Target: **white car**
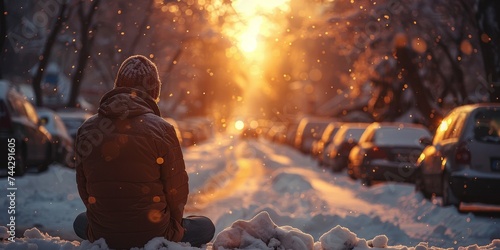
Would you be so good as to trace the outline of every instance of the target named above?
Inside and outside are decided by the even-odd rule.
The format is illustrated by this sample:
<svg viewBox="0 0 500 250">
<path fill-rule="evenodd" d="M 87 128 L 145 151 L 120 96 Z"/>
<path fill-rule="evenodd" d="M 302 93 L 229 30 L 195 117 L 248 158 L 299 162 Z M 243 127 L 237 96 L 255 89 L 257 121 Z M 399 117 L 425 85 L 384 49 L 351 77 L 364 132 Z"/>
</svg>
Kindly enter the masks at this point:
<svg viewBox="0 0 500 250">
<path fill-rule="evenodd" d="M 417 162 L 417 170 L 416 189 L 423 193 L 425 197 L 442 196 L 443 205 L 454 205 L 458 207 L 461 202 L 470 202 L 496 204 L 500 204 L 500 103 L 485 103 L 460 106 L 454 109 L 443 119 L 432 140 L 423 151 Z"/>
</svg>

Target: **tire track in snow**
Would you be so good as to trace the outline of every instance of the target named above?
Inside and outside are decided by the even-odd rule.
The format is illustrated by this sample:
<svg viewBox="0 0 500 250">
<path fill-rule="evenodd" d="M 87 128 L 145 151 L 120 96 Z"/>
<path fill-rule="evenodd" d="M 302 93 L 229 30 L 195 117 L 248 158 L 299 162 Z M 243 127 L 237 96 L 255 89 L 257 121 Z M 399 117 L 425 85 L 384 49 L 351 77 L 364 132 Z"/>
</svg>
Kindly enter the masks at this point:
<svg viewBox="0 0 500 250">
<path fill-rule="evenodd" d="M 187 213 L 202 210 L 214 202 L 228 198 L 239 192 L 246 192 L 255 190 L 259 178 L 255 178 L 264 174 L 264 169 L 261 160 L 255 158 L 254 151 L 250 148 L 249 148 L 247 143 L 243 141 L 237 144 L 231 152 L 227 156 L 229 160 L 223 170 L 210 176 L 208 180 L 206 180 L 203 186 L 190 195 L 190 202 L 186 208 Z M 244 195 L 239 196 L 243 197 Z"/>
</svg>

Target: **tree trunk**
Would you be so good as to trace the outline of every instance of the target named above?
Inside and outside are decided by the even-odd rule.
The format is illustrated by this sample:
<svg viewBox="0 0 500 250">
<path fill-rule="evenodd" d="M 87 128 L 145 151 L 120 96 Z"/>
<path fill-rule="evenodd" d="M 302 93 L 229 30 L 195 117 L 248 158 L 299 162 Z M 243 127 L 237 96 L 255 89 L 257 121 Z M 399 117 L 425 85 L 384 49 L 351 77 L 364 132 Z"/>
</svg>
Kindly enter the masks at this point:
<svg viewBox="0 0 500 250">
<path fill-rule="evenodd" d="M 173 89 L 174 89 L 173 84 L 168 84 L 169 79 L 168 79 L 171 72 L 178 61 L 183 52 L 183 51 L 182 47 L 179 47 L 176 51 L 171 61 L 166 67 L 165 71 L 162 72 L 166 72 L 166 76 L 164 76 L 164 81 L 162 84 L 162 92 L 174 92 Z M 167 114 L 171 114 L 175 113 L 175 110 L 179 105 L 184 97 L 182 93 L 178 93 L 180 94 L 175 95 L 172 97 L 168 97 L 169 99 L 169 104 L 164 110 Z"/>
<path fill-rule="evenodd" d="M 3 54 L 4 52 L 4 45 L 6 38 L 7 32 L 6 15 L 4 14 L 5 12 L 5 5 L 4 0 L 0 0 L 0 54 Z M 3 69 L 4 68 L 0 67 L 0 79 L 3 79 Z M 0 64 L 3 64 L 4 62 L 3 58 L 0 62 Z"/>
<path fill-rule="evenodd" d="M 50 56 L 53 46 L 56 42 L 57 36 L 62 27 L 65 20 L 66 20 L 67 16 L 65 16 L 66 7 L 67 7 L 66 1 L 62 1 L 62 3 L 60 7 L 58 16 L 53 28 L 50 33 L 45 43 L 44 49 L 40 58 L 39 64 L 35 75 L 32 82 L 35 98 L 36 106 L 43 106 L 43 100 L 41 86 L 42 79 L 44 75 L 44 70 L 48 63 L 50 58 Z"/>
<path fill-rule="evenodd" d="M 412 62 L 414 52 L 408 47 L 396 47 L 396 55 L 399 68 L 404 72 L 404 78 L 408 85 L 412 90 L 414 94 L 415 98 L 415 102 L 418 110 L 422 113 L 426 120 L 430 122 L 427 124 L 431 130 L 435 128 L 438 124 L 443 115 L 439 111 L 434 109 L 431 104 L 431 95 L 428 90 L 424 85 L 422 80 L 418 72 L 418 68 L 416 64 Z"/>
<path fill-rule="evenodd" d="M 93 17 L 98 9 L 98 7 L 100 0 L 94 0 L 91 5 L 87 14 L 85 14 L 84 5 L 84 1 L 82 0 L 78 4 L 78 14 L 80 21 L 81 48 L 80 48 L 77 65 L 72 80 L 71 90 L 67 106 L 70 107 L 77 107 L 77 100 L 84 75 L 85 68 L 86 68 L 91 49 L 96 31 L 96 26 L 91 25 Z M 89 34 L 91 35 L 89 39 Z"/>
<path fill-rule="evenodd" d="M 483 0 L 479 0 L 476 16 L 478 26 L 480 45 L 483 57 L 486 75 L 491 88 L 490 97 L 490 102 L 500 102 L 500 31 L 497 27 L 500 22 L 500 1 Z"/>
<path fill-rule="evenodd" d="M 146 10 L 144 14 L 144 18 L 141 23 L 138 29 L 138 32 L 136 36 L 134 36 L 134 38 L 132 42 L 128 51 L 129 51 L 128 55 L 133 55 L 136 48 L 139 42 L 141 37 L 143 37 L 142 35 L 145 31 L 149 20 L 152 13 L 151 13 L 153 8 L 154 2 L 154 0 L 150 0 L 150 1 L 147 6 Z"/>
</svg>

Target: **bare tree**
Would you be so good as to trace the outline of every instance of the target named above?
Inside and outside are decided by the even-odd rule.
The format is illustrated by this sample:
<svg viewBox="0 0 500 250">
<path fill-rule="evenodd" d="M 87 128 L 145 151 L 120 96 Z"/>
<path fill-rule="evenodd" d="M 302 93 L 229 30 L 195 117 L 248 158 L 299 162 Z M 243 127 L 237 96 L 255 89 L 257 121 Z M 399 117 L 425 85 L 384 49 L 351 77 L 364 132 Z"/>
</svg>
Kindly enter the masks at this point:
<svg viewBox="0 0 500 250">
<path fill-rule="evenodd" d="M 475 79 L 482 74 L 482 66 L 480 54 L 476 53 L 478 44 L 475 38 L 475 24 L 465 14 L 469 9 L 454 1 L 392 0 L 377 1 L 376 6 L 369 1 L 362 0 L 358 1 L 336 1 L 324 15 L 330 19 L 312 34 L 328 33 L 334 41 L 333 46 L 345 56 L 345 60 L 350 63 L 349 71 L 344 73 L 341 85 L 356 89 L 356 92 L 370 97 L 363 108 L 367 112 L 374 114 L 376 119 L 393 120 L 403 118 L 426 123 L 430 126 L 435 126 L 442 114 L 451 106 L 461 105 L 470 102 L 479 101 L 473 90 L 476 86 Z M 355 98 L 364 101 L 368 98 Z"/>
<path fill-rule="evenodd" d="M 495 102 L 500 102 L 500 31 L 499 27 L 500 19 L 500 1 L 478 0 L 477 3 L 477 11 L 476 16 L 480 41 L 480 47 L 482 52 L 488 84 L 490 84 L 491 91 L 490 96 L 490 101 Z"/>
<path fill-rule="evenodd" d="M 137 47 L 144 31 L 145 31 L 151 16 L 153 8 L 154 2 L 154 0 L 150 0 L 147 4 L 146 11 L 145 9 L 144 17 L 141 23 L 138 28 L 137 35 L 135 35 L 133 40 L 130 45 L 130 46 L 129 50 L 128 48 L 129 54 L 133 54 Z"/>
<path fill-rule="evenodd" d="M 66 13 L 67 5 L 66 1 L 62 1 L 56 21 L 47 39 L 42 53 L 39 58 L 39 63 L 35 74 L 33 78 L 32 85 L 34 90 L 35 100 L 37 106 L 43 106 L 43 100 L 41 86 L 41 82 L 44 75 L 44 71 L 49 61 L 53 46 L 56 43 L 57 37 L 65 21 L 68 17 L 68 13 Z"/>
<path fill-rule="evenodd" d="M 79 0 L 77 8 L 78 14 L 78 18 L 80 25 L 80 43 L 79 54 L 77 64 L 72 80 L 71 89 L 69 99 L 67 106 L 70 107 L 77 107 L 77 100 L 84 75 L 85 68 L 86 68 L 89 57 L 97 28 L 97 25 L 93 21 L 95 13 L 97 12 L 100 0 L 96 0 L 92 1 L 87 11 L 85 10 L 86 6 L 83 0 Z"/>
</svg>

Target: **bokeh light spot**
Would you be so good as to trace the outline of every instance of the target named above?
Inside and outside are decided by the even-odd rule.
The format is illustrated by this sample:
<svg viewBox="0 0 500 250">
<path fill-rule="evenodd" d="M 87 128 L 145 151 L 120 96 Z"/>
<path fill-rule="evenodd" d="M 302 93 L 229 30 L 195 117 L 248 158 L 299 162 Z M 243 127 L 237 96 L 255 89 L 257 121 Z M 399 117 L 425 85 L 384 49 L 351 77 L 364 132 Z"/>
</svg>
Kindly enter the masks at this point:
<svg viewBox="0 0 500 250">
<path fill-rule="evenodd" d="M 154 223 L 157 223 L 161 221 L 161 211 L 156 209 L 151 209 L 148 214 L 148 220 Z"/>
<path fill-rule="evenodd" d="M 234 125 L 237 130 L 241 130 L 243 129 L 245 125 L 243 121 L 239 120 L 237 121 L 236 121 Z"/>
<path fill-rule="evenodd" d="M 161 221 L 161 212 L 159 210 L 153 209 L 149 211 L 148 216 L 148 220 L 154 223 L 157 223 Z"/>
<path fill-rule="evenodd" d="M 426 42 L 422 39 L 418 38 L 416 38 L 412 40 L 412 46 L 413 50 L 419 53 L 423 53 L 427 50 L 427 46 Z"/>
<path fill-rule="evenodd" d="M 162 157 L 158 157 L 156 160 L 156 163 L 159 164 L 163 164 L 164 163 L 164 159 Z"/>
<path fill-rule="evenodd" d="M 153 198 L 153 202 L 157 202 L 155 203 L 160 202 L 160 200 L 161 200 L 159 196 L 154 196 Z"/>
<path fill-rule="evenodd" d="M 468 41 L 470 40 L 463 40 L 460 45 L 460 49 L 464 54 L 468 55 L 472 54 L 473 50 L 473 48 L 470 42 Z"/>
</svg>

